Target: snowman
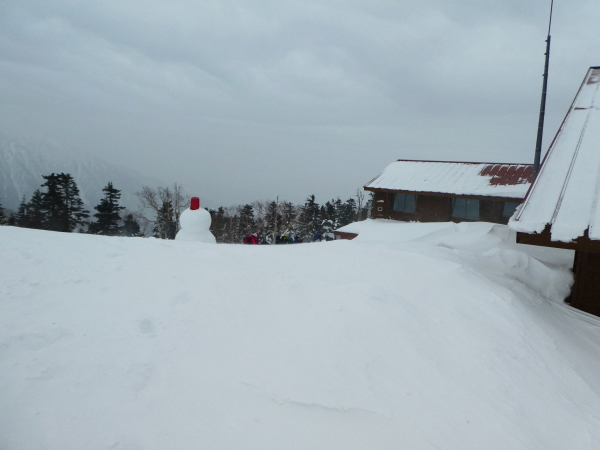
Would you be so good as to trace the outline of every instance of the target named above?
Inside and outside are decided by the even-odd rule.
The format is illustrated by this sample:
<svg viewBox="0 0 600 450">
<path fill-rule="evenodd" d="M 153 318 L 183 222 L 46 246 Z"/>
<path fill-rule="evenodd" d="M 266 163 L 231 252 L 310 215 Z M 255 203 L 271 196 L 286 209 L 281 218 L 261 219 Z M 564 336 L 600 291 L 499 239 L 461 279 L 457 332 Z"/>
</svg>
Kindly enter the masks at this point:
<svg viewBox="0 0 600 450">
<path fill-rule="evenodd" d="M 176 240 L 187 241 L 196 241 L 208 243 L 216 243 L 216 239 L 210 231 L 211 219 L 210 213 L 206 210 L 200 207 L 200 199 L 197 197 L 192 197 L 191 200 L 190 208 L 184 210 L 180 216 L 180 229 L 175 238 Z"/>
</svg>

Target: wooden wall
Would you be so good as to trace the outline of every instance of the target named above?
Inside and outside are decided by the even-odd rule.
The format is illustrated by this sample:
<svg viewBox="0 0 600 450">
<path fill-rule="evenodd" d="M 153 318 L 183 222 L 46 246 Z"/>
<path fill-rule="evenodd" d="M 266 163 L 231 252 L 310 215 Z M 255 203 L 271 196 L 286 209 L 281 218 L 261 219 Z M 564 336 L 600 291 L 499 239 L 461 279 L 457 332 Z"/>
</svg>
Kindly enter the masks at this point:
<svg viewBox="0 0 600 450">
<path fill-rule="evenodd" d="M 473 221 L 468 219 L 453 218 L 451 215 L 452 211 L 452 197 L 447 195 L 442 196 L 418 194 L 417 198 L 416 213 L 410 213 L 392 211 L 394 192 L 389 192 L 375 191 L 372 217 L 377 218 L 390 219 L 402 221 L 437 222 L 443 222 L 452 221 L 454 222 Z M 508 217 L 502 217 L 504 201 L 496 200 L 486 200 L 480 199 L 480 218 L 476 221 L 480 221 L 505 224 L 508 222 Z"/>
<path fill-rule="evenodd" d="M 577 250 L 575 253 L 574 272 L 574 277 L 575 281 L 572 289 L 572 293 L 570 301 L 570 306 L 600 317 L 600 253 L 594 252 L 581 251 Z"/>
</svg>

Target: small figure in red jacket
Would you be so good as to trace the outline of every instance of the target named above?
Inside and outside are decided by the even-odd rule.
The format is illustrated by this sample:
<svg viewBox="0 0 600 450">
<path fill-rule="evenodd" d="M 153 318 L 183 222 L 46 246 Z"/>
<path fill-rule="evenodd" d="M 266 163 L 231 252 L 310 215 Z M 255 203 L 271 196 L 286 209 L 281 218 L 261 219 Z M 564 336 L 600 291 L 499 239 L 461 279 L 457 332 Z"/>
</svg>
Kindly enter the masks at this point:
<svg viewBox="0 0 600 450">
<path fill-rule="evenodd" d="M 246 236 L 243 240 L 243 244 L 255 244 L 253 245 L 259 244 L 259 238 L 260 232 L 259 234 L 258 232 L 251 235 Z"/>
</svg>

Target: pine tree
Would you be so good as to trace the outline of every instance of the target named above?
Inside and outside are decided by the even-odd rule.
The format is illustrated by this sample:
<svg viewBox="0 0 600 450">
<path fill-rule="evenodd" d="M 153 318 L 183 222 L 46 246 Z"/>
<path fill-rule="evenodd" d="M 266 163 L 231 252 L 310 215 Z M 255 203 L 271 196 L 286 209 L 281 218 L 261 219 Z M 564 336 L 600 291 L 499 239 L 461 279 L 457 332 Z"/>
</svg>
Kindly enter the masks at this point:
<svg viewBox="0 0 600 450">
<path fill-rule="evenodd" d="M 85 224 L 85 219 L 89 218 L 89 212 L 83 208 L 83 202 L 79 196 L 79 190 L 74 180 L 70 174 L 60 174 L 61 178 L 61 187 L 62 187 L 65 204 L 65 210 L 63 216 L 64 231 L 71 232 L 79 225 Z"/>
<path fill-rule="evenodd" d="M 53 173 L 51 175 L 42 177 L 47 181 L 41 187 L 46 187 L 46 191 L 42 195 L 42 211 L 44 215 L 44 228 L 52 231 L 69 232 L 73 231 L 77 226 L 85 224 L 85 219 L 89 217 L 89 212 L 83 208 L 83 203 L 79 196 L 79 190 L 75 182 L 70 174 L 61 173 L 57 175 Z"/>
<path fill-rule="evenodd" d="M 231 226 L 231 231 L 229 235 L 229 242 L 237 244 L 241 243 L 245 235 L 241 229 L 240 222 L 240 218 L 239 214 L 234 214 L 229 218 L 229 222 Z"/>
<path fill-rule="evenodd" d="M 121 191 L 115 188 L 110 181 L 103 190 L 105 196 L 95 208 L 98 212 L 93 216 L 97 218 L 97 222 L 90 224 L 90 233 L 103 235 L 114 236 L 119 234 L 121 230 L 120 223 L 121 219 L 120 215 L 120 211 L 126 208 L 119 206 L 119 200 L 121 195 Z"/>
<path fill-rule="evenodd" d="M 22 197 L 17 211 L 16 220 L 16 226 L 21 227 L 27 227 L 28 225 L 28 206 L 25 200 L 25 197 Z"/>
<path fill-rule="evenodd" d="M 42 177 L 47 181 L 41 186 L 46 188 L 46 191 L 42 195 L 42 212 L 44 217 L 43 226 L 46 229 L 56 231 L 64 231 L 62 222 L 64 214 L 64 200 L 59 185 L 59 176 L 53 173 L 50 175 Z"/>
<path fill-rule="evenodd" d="M 356 209 L 357 211 L 356 202 L 353 198 L 349 198 L 343 205 L 341 209 L 340 220 L 340 226 L 344 226 L 355 221 L 356 219 Z"/>
<path fill-rule="evenodd" d="M 315 234 L 322 234 L 322 229 L 320 217 L 320 206 L 315 200 L 315 195 L 310 195 L 301 210 L 299 228 L 298 232 L 302 241 L 311 241 Z"/>
<path fill-rule="evenodd" d="M 284 202 L 281 206 L 281 225 L 278 231 L 279 236 L 288 235 L 296 235 L 297 233 L 296 227 L 297 228 L 298 217 L 297 210 L 299 209 L 290 202 Z"/>
<path fill-rule="evenodd" d="M 5 211 L 0 202 L 0 225 L 2 225 L 6 224 L 7 220 L 7 216 Z"/>
<path fill-rule="evenodd" d="M 268 204 L 266 213 L 265 214 L 265 225 L 264 236 L 267 243 L 275 242 L 276 236 L 279 232 L 282 224 L 282 217 L 278 210 L 278 202 L 273 201 Z"/>
<path fill-rule="evenodd" d="M 335 200 L 327 201 L 325 205 L 321 207 L 321 221 L 322 225 L 323 233 L 331 233 L 337 229 L 339 224 L 335 206 L 334 204 Z"/>
<path fill-rule="evenodd" d="M 232 231 L 231 219 L 226 213 L 224 208 L 222 206 L 215 210 L 208 210 L 211 215 L 211 223 L 210 230 L 213 235 L 218 243 L 231 243 L 231 229 Z"/>
<path fill-rule="evenodd" d="M 336 221 L 335 226 L 335 230 L 346 224 L 342 224 L 342 219 L 344 215 L 344 205 L 340 198 L 338 197 L 334 202 L 335 215 Z"/>
<path fill-rule="evenodd" d="M 36 189 L 32 195 L 30 202 L 26 205 L 25 225 L 22 225 L 28 228 L 41 229 L 45 229 L 45 217 L 43 203 L 43 196 L 40 190 Z"/>
<path fill-rule="evenodd" d="M 238 231 L 238 236 L 241 240 L 245 236 L 249 235 L 256 232 L 256 223 L 254 217 L 254 209 L 252 205 L 246 203 L 241 209 L 239 214 Z"/>
<path fill-rule="evenodd" d="M 11 211 L 8 211 L 7 215 L 6 213 L 6 220 L 5 225 L 14 226 L 16 226 L 17 221 L 17 217 L 15 213 Z"/>
<path fill-rule="evenodd" d="M 138 223 L 133 214 L 130 213 L 125 215 L 123 227 L 121 229 L 121 235 L 128 237 L 138 237 L 142 236 L 139 223 Z"/>
<path fill-rule="evenodd" d="M 171 200 L 163 201 L 162 205 L 157 214 L 155 227 L 153 227 L 154 237 L 161 239 L 167 239 L 174 240 L 177 232 L 177 222 L 175 218 L 175 213 Z"/>
</svg>

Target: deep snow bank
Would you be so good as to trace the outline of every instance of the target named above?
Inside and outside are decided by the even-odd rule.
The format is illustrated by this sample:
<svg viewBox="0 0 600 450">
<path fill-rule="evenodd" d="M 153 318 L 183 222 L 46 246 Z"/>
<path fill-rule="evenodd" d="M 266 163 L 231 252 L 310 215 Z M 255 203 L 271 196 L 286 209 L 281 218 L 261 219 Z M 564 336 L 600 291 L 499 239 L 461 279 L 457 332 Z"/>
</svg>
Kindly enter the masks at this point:
<svg viewBox="0 0 600 450">
<path fill-rule="evenodd" d="M 417 448 L 471 449 L 596 448 L 600 438 L 600 328 L 597 319 L 564 306 L 561 301 L 571 281 L 568 266 L 572 253 L 512 245 L 507 227 L 488 224 L 447 224 L 425 232 L 419 224 L 396 224 L 385 233 L 363 231 L 356 240 L 284 246 L 215 245 L 130 238 L 109 238 L 0 227 L 0 448 L 57 449 L 332 449 Z"/>
</svg>

